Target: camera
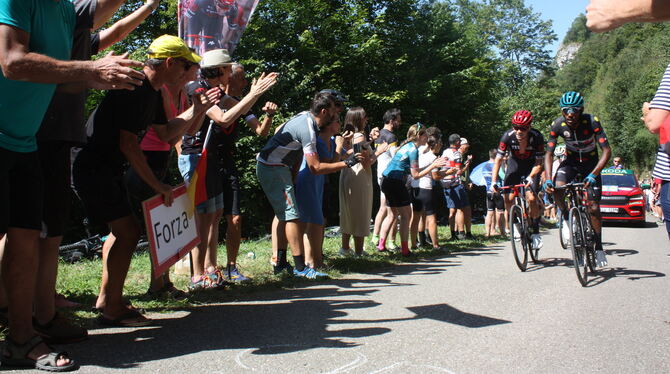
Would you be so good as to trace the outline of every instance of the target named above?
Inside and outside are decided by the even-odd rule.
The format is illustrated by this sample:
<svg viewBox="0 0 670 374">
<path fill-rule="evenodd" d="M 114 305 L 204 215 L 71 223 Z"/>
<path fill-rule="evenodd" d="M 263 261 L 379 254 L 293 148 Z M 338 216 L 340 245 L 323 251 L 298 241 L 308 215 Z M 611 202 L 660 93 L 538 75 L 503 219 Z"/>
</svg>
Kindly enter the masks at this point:
<svg viewBox="0 0 670 374">
<path fill-rule="evenodd" d="M 353 145 L 353 149 L 354 153 L 360 153 L 362 149 L 362 143 L 356 143 L 354 144 Z"/>
</svg>

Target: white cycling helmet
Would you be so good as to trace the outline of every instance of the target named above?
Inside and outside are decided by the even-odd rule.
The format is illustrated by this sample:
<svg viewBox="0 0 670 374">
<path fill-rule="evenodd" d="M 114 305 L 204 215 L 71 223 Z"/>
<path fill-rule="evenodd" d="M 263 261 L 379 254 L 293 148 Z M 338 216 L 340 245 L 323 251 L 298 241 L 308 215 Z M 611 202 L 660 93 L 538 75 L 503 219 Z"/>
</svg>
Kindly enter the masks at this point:
<svg viewBox="0 0 670 374">
<path fill-rule="evenodd" d="M 564 145 L 560 145 L 556 147 L 554 151 L 554 156 L 556 157 L 560 157 L 564 155 L 565 155 L 566 149 Z"/>
</svg>

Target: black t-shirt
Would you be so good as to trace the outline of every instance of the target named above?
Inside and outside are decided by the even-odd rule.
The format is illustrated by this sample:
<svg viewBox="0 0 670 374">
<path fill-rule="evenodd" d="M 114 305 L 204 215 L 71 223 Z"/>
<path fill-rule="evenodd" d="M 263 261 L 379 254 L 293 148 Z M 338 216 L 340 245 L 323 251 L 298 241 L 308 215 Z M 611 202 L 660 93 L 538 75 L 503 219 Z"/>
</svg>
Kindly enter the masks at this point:
<svg viewBox="0 0 670 374">
<path fill-rule="evenodd" d="M 211 121 L 206 115 L 200 127 L 196 133 L 192 135 L 190 134 L 184 134 L 182 138 L 182 142 L 181 146 L 182 154 L 188 155 L 189 154 L 199 154 L 202 152 L 203 146 Z M 188 83 L 185 88 L 187 95 L 191 103 L 193 100 L 193 95 L 198 94 L 203 94 L 212 87 L 204 80 L 199 80 L 197 81 L 193 81 Z M 209 139 L 208 150 L 210 150 L 213 144 L 216 139 Z M 219 126 L 213 125 L 214 128 Z"/>
<path fill-rule="evenodd" d="M 237 170 L 235 163 L 236 143 L 239 136 L 239 127 L 243 119 L 246 121 L 248 119 L 256 116 L 249 110 L 242 118 L 242 116 L 233 122 L 229 127 L 225 128 L 218 126 L 213 126 L 213 134 L 217 139 L 218 153 L 220 162 L 220 166 L 224 174 L 235 174 Z M 224 101 L 229 98 L 233 98 L 239 102 L 240 98 L 227 96 L 221 98 L 220 105 L 223 105 Z"/>
<path fill-rule="evenodd" d="M 161 92 L 153 88 L 148 79 L 145 79 L 142 85 L 133 90 L 108 90 L 101 103 L 89 118 L 87 125 L 88 142 L 83 149 L 80 155 L 84 162 L 93 161 L 96 165 L 103 164 L 115 169 L 122 169 L 126 160 L 120 149 L 120 130 L 125 130 L 138 135 L 138 142 L 151 124 L 166 124 L 168 121 L 164 110 Z"/>
</svg>

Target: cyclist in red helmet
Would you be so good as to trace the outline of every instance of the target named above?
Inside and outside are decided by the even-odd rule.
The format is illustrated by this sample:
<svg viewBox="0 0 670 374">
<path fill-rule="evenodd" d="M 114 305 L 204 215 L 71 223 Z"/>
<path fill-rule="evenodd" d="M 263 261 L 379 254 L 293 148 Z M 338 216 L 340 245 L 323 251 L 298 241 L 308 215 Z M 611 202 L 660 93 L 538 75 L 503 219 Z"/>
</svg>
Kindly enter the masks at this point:
<svg viewBox="0 0 670 374">
<path fill-rule="evenodd" d="M 512 117 L 513 128 L 505 132 L 502 136 L 498 147 L 497 154 L 492 172 L 491 185 L 492 192 L 499 192 L 498 175 L 503 158 L 509 151 L 509 156 L 503 186 L 513 185 L 524 183 L 528 188 L 526 192 L 526 200 L 530 209 L 530 225 L 532 232 L 532 248 L 537 249 L 542 248 L 542 241 L 539 232 L 540 210 L 539 201 L 537 197 L 540 187 L 540 177 L 542 169 L 542 162 L 544 155 L 544 138 L 538 130 L 531 128 L 533 117 L 531 112 L 526 110 L 519 110 Z M 511 194 L 506 194 L 505 199 L 506 215 L 513 203 L 513 198 Z"/>
</svg>

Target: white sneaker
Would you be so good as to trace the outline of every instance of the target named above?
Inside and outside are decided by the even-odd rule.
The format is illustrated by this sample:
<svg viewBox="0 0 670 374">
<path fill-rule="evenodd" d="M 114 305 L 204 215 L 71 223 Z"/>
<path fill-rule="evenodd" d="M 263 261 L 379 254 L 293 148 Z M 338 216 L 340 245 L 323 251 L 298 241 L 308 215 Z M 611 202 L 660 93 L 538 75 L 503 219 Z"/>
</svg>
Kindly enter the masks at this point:
<svg viewBox="0 0 670 374">
<path fill-rule="evenodd" d="M 596 266 L 599 267 L 604 267 L 608 265 L 608 263 L 606 255 L 604 251 L 605 250 L 597 250 L 596 253 Z"/>
<path fill-rule="evenodd" d="M 532 234 L 531 237 L 531 246 L 532 248 L 537 250 L 543 247 L 543 242 L 540 234 Z"/>
<path fill-rule="evenodd" d="M 350 249 L 340 248 L 339 253 L 340 256 L 344 257 L 348 257 L 352 255 L 352 250 Z"/>
<path fill-rule="evenodd" d="M 521 239 L 521 229 L 520 224 L 514 224 L 513 227 L 513 233 L 515 241 L 520 241 Z"/>
<path fill-rule="evenodd" d="M 563 240 L 566 244 L 567 245 L 566 250 L 569 250 L 570 241 L 571 241 L 570 229 L 568 225 L 568 222 L 564 220 L 562 224 L 561 231 L 561 233 Z"/>
</svg>

